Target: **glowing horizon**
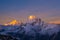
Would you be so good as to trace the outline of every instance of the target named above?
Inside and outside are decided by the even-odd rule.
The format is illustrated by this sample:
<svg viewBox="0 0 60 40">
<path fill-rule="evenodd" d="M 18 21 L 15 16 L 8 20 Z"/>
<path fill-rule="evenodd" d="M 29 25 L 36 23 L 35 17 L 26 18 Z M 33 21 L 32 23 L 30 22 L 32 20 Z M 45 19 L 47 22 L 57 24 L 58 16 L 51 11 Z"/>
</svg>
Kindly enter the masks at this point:
<svg viewBox="0 0 60 40">
<path fill-rule="evenodd" d="M 9 18 L 9 20 L 5 20 L 6 22 L 4 22 L 2 24 L 4 24 L 7 25 L 7 22 L 8 24 L 12 24 L 12 25 L 19 22 L 20 23 L 20 22 L 26 22 L 26 21 L 32 20 L 38 17 L 36 15 L 34 16 L 34 15 L 27 16 L 27 18 L 24 18 L 24 21 L 22 17 L 20 20 L 17 20 L 17 19 L 11 19 Z M 53 23 L 53 24 L 60 24 L 60 19 L 55 17 L 55 18 L 54 17 L 53 18 L 50 18 L 48 19 L 48 18 L 45 19 L 45 18 L 42 17 L 43 18 L 39 17 L 40 18 L 44 21 L 48 23 Z M 29 18 L 27 19 L 27 18 Z M 28 19 L 30 19 L 28 20 Z M 9 21 L 10 20 L 10 21 Z"/>
<path fill-rule="evenodd" d="M 58 23 L 56 22 L 60 21 L 60 0 L 47 0 L 49 1 L 41 0 L 27 0 L 29 1 L 25 0 L 0 0 L 0 24 L 4 24 L 9 22 L 15 19 L 19 21 L 21 20 L 26 21 L 27 21 L 27 17 L 30 15 L 34 15 L 40 18 L 46 22 L 49 22 L 47 23 L 52 22 L 56 23 L 54 22 Z"/>
</svg>

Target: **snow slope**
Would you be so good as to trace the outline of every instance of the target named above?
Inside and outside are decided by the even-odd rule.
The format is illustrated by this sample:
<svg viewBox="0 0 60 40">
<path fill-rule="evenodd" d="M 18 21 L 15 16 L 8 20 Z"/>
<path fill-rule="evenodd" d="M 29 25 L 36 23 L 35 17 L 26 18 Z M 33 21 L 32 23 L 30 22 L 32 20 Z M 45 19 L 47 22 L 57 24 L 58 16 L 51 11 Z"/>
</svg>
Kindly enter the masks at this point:
<svg viewBox="0 0 60 40">
<path fill-rule="evenodd" d="M 36 35 L 37 34 L 42 35 L 46 35 L 46 34 L 50 36 L 54 34 L 58 34 L 56 33 L 60 32 L 60 26 L 59 26 L 56 24 L 51 24 L 45 23 L 42 21 L 36 22 L 38 21 L 34 22 L 36 21 L 29 23 L 24 24 L 26 25 L 22 24 L 22 27 L 21 25 L 19 26 L 0 26 L 0 34 L 5 35 L 9 35 L 13 36 L 17 35 L 16 36 L 20 37 L 18 35 L 22 34 L 25 35 L 31 36 L 35 37 Z M 13 34 L 14 34 L 14 35 L 13 35 Z"/>
</svg>

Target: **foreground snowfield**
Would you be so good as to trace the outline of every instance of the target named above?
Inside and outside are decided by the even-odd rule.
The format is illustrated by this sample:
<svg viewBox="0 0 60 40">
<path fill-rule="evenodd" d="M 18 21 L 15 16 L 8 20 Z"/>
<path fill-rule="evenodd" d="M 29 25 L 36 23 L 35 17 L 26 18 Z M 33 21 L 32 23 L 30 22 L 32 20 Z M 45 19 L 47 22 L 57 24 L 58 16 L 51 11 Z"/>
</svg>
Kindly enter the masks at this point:
<svg viewBox="0 0 60 40">
<path fill-rule="evenodd" d="M 40 22 L 41 23 L 37 22 L 32 22 L 30 23 L 22 24 L 18 26 L 16 25 L 13 26 L 11 25 L 6 26 L 2 25 L 0 27 L 0 39 L 3 40 L 60 40 L 60 25 L 55 24 L 51 24 Z"/>
</svg>

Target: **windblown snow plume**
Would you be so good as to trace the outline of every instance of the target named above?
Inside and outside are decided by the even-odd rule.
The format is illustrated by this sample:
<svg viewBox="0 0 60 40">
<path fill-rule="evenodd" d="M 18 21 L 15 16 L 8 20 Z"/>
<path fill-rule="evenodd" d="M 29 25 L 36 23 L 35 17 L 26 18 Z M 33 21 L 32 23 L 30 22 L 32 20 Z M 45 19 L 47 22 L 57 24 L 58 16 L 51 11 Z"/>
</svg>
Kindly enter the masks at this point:
<svg viewBox="0 0 60 40">
<path fill-rule="evenodd" d="M 0 39 L 3 40 L 60 40 L 60 25 L 54 24 L 50 24 L 46 23 L 40 19 L 38 18 L 34 19 L 32 22 L 24 23 L 26 24 L 23 23 L 18 26 L 16 24 L 15 26 L 11 25 L 6 26 L 2 25 L 0 25 Z"/>
</svg>

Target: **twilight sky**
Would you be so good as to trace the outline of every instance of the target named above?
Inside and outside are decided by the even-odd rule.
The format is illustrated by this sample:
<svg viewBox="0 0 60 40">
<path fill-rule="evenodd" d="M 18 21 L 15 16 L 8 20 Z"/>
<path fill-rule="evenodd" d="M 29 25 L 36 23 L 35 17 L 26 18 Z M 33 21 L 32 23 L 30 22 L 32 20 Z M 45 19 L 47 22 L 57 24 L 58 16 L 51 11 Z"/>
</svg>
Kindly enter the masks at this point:
<svg viewBox="0 0 60 40">
<path fill-rule="evenodd" d="M 23 19 L 27 20 L 25 19 L 30 15 L 36 15 L 36 16 L 41 18 L 43 20 L 47 22 L 60 22 L 60 0 L 0 0 L 0 24 L 4 24 L 5 23 L 10 22 L 10 21 L 15 19 L 19 21 L 19 20 Z"/>
</svg>

